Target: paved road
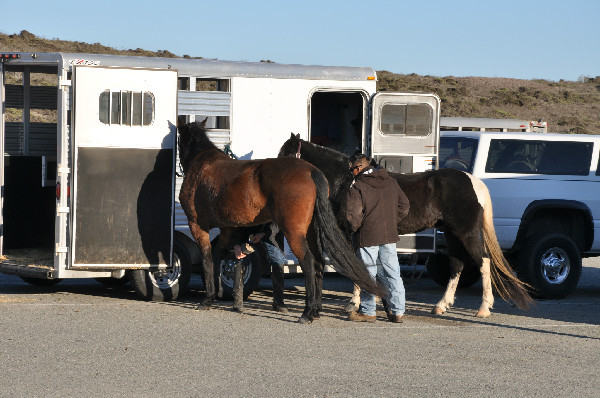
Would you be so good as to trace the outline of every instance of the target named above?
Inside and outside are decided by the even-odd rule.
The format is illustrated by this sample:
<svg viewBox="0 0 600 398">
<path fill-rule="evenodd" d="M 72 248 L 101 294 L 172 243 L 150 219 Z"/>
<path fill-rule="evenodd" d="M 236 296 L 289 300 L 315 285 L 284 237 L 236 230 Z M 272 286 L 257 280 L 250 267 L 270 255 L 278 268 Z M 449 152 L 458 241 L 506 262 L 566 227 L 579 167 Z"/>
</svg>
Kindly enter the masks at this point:
<svg viewBox="0 0 600 398">
<path fill-rule="evenodd" d="M 246 305 L 247 311 L 241 315 L 231 311 L 230 303 L 220 302 L 210 311 L 194 311 L 202 284 L 194 278 L 192 292 L 177 302 L 153 303 L 139 301 L 128 286 L 108 287 L 91 280 L 65 281 L 53 288 L 32 287 L 13 276 L 0 275 L 0 397 L 280 397 L 550 397 L 600 397 L 600 260 L 586 260 L 583 275 L 577 291 L 565 300 L 540 301 L 534 309 L 524 313 L 498 298 L 492 317 L 483 321 L 474 317 L 481 292 L 479 284 L 458 293 L 455 307 L 443 317 L 429 316 L 432 306 L 441 297 L 442 289 L 426 277 L 406 285 L 408 310 L 405 324 L 391 324 L 382 317 L 374 324 L 349 323 L 340 312 L 350 295 L 351 286 L 345 279 L 331 274 L 326 277 L 323 317 L 309 326 L 296 323 L 303 305 L 303 280 L 298 278 L 286 279 L 286 299 L 292 310 L 288 315 L 271 312 L 269 282 L 265 279 Z"/>
</svg>

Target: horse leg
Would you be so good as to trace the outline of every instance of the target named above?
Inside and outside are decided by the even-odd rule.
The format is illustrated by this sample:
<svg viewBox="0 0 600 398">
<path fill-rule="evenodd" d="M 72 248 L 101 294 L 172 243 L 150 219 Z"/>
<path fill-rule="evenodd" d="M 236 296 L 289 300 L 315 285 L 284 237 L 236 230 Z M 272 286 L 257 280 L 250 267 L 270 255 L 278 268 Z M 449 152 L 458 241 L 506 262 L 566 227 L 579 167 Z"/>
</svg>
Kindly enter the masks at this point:
<svg viewBox="0 0 600 398">
<path fill-rule="evenodd" d="M 355 284 L 354 283 L 352 298 L 351 296 L 350 302 L 346 305 L 345 310 L 345 312 L 351 313 L 350 312 L 358 311 L 360 303 L 360 287 Z"/>
<path fill-rule="evenodd" d="M 323 266 L 319 263 L 315 261 L 315 291 L 316 307 L 313 313 L 314 319 L 320 318 L 320 313 L 322 309 L 322 300 L 323 278 Z"/>
<path fill-rule="evenodd" d="M 244 310 L 243 305 L 243 292 L 244 286 L 242 278 L 242 274 L 243 262 L 241 261 L 237 261 L 234 267 L 234 275 L 233 298 L 233 310 L 241 313 Z"/>
<path fill-rule="evenodd" d="M 482 302 L 476 316 L 482 318 L 489 317 L 491 314 L 490 310 L 493 306 L 494 301 L 492 289 L 491 274 L 491 267 L 490 258 L 484 256 L 484 243 L 480 234 L 476 233 L 474 234 L 466 235 L 461 240 L 466 251 L 465 261 L 470 261 L 470 265 L 479 267 L 482 278 L 483 291 L 482 292 Z"/>
<path fill-rule="evenodd" d="M 271 276 L 273 289 L 273 303 L 272 305 L 274 310 L 280 312 L 284 313 L 289 312 L 284 302 L 284 273 L 283 266 L 278 264 L 273 263 Z"/>
<path fill-rule="evenodd" d="M 216 295 L 215 290 L 215 286 L 213 277 L 214 273 L 210 241 L 208 231 L 203 230 L 198 224 L 190 222 L 189 224 L 191 233 L 199 247 L 200 251 L 200 259 L 203 266 L 204 280 L 206 295 L 201 301 L 197 309 L 210 309 Z"/>
<path fill-rule="evenodd" d="M 490 310 L 493 306 L 494 302 L 494 299 L 492 291 L 491 274 L 490 267 L 490 259 L 485 256 L 482 260 L 482 265 L 480 269 L 482 277 L 483 290 L 482 297 L 482 302 L 480 307 L 476 315 L 477 317 L 484 318 L 489 317 L 491 314 Z"/>
<path fill-rule="evenodd" d="M 449 280 L 447 286 L 446 290 L 442 298 L 436 305 L 432 311 L 432 314 L 438 315 L 442 315 L 449 308 L 454 304 L 455 294 L 460 276 L 463 267 L 463 263 L 459 260 L 455 258 L 450 258 L 451 270 L 451 275 Z"/>
<path fill-rule="evenodd" d="M 311 323 L 315 317 L 315 313 L 318 313 L 318 305 L 316 299 L 316 291 L 317 287 L 315 281 L 314 258 L 308 247 L 308 244 L 305 236 L 290 236 L 289 234 L 285 234 L 291 249 L 294 254 L 298 259 L 305 279 L 305 288 L 306 292 L 305 307 L 303 313 L 298 322 L 301 323 Z"/>
<path fill-rule="evenodd" d="M 310 252 L 314 254 L 315 286 L 315 292 L 316 308 L 313 313 L 314 319 L 318 319 L 320 316 L 320 312 L 322 309 L 322 291 L 323 287 L 324 265 L 324 259 L 321 253 L 319 253 L 319 246 L 317 242 L 318 238 L 315 229 L 316 227 L 313 219 L 307 233 L 307 241 Z"/>
</svg>

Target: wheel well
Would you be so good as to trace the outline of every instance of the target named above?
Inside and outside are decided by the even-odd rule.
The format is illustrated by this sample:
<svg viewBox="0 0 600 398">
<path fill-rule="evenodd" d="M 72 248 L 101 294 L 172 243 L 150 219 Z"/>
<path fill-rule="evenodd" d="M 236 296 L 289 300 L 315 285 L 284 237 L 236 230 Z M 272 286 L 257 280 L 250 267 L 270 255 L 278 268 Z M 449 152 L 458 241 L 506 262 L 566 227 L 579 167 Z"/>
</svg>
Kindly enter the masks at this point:
<svg viewBox="0 0 600 398">
<path fill-rule="evenodd" d="M 190 256 L 190 261 L 191 259 L 192 265 L 200 263 L 200 252 L 198 247 L 196 243 L 190 238 L 185 234 L 179 231 L 174 231 L 174 239 L 183 245 L 187 250 Z"/>
<path fill-rule="evenodd" d="M 576 206 L 568 206 L 547 203 L 534 206 L 530 206 L 522 219 L 515 244 L 515 249 L 520 249 L 525 240 L 530 236 L 541 233 L 562 233 L 569 236 L 576 244 L 580 252 L 586 251 L 591 247 L 593 240 L 593 225 L 590 213 L 586 206 L 580 203 Z"/>
</svg>

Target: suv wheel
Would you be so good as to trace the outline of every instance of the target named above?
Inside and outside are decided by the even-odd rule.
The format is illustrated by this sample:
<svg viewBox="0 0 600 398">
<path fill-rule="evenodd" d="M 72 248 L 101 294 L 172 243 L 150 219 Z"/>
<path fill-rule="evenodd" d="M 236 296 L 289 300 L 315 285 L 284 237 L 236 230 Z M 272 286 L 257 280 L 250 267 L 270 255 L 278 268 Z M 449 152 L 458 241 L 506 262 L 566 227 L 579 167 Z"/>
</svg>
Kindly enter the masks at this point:
<svg viewBox="0 0 600 398">
<path fill-rule="evenodd" d="M 565 297 L 574 290 L 579 280 L 582 269 L 581 256 L 575 243 L 568 235 L 557 233 L 530 236 L 526 241 L 518 257 L 518 274 L 535 289 L 535 294 L 541 298 L 556 299 Z"/>
</svg>

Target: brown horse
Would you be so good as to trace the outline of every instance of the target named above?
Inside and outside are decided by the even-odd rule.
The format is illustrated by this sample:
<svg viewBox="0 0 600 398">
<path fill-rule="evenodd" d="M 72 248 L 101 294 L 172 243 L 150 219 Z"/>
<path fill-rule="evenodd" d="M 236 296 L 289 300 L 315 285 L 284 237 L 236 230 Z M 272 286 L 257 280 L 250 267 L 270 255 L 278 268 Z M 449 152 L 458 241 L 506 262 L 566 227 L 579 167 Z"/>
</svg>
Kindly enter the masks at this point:
<svg viewBox="0 0 600 398">
<path fill-rule="evenodd" d="M 499 246 L 493 224 L 492 205 L 488 189 L 483 182 L 469 174 L 453 169 L 443 169 L 426 172 L 411 174 L 389 173 L 398 183 L 408 197 L 410 204 L 409 214 L 397 226 L 399 234 L 413 233 L 434 227 L 439 228 L 445 233 L 450 261 L 451 275 L 445 294 L 432 310 L 433 314 L 442 314 L 453 305 L 455 293 L 463 266 L 475 267 L 481 271 L 483 286 L 482 303 L 476 315 L 480 317 L 488 317 L 494 301 L 492 285 L 504 299 L 514 302 L 520 309 L 525 309 L 534 302 L 527 292 L 528 286 L 515 277 Z M 334 207 L 339 205 L 353 180 L 352 174 L 348 173 L 349 157 L 339 152 L 300 139 L 298 135 L 293 134 L 281 147 L 279 156 L 292 156 L 299 157 L 318 167 L 326 176 L 330 184 L 331 197 Z M 358 300 L 356 289 L 353 300 Z M 340 220 L 342 226 L 345 220 Z"/>
<path fill-rule="evenodd" d="M 214 145 L 206 135 L 205 122 L 185 124 L 181 118 L 178 122 L 179 138 L 179 151 L 184 178 L 179 197 L 181 205 L 188 219 L 190 230 L 200 249 L 204 275 L 206 295 L 198 308 L 209 309 L 216 296 L 213 274 L 213 261 L 208 231 L 213 228 L 220 228 L 221 232 L 215 252 L 218 257 L 228 246 L 232 235 L 236 228 L 264 224 L 274 220 L 286 238 L 291 249 L 298 259 L 305 277 L 306 291 L 306 305 L 299 322 L 307 323 L 318 317 L 321 306 L 323 267 L 322 252 L 326 252 L 336 270 L 370 292 L 376 292 L 376 285 L 368 273 L 365 265 L 358 260 L 337 224 L 328 197 L 328 183 L 322 172 L 312 165 L 302 160 L 293 158 L 278 158 L 259 160 L 234 160 Z"/>
</svg>

